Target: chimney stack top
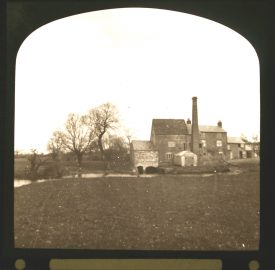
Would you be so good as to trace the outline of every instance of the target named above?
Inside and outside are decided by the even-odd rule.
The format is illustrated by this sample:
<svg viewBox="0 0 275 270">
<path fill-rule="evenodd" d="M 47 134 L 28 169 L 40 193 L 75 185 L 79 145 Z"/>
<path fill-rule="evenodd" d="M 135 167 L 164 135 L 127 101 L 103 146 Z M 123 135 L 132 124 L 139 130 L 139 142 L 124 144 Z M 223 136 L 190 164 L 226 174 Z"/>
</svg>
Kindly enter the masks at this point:
<svg viewBox="0 0 275 270">
<path fill-rule="evenodd" d="M 222 127 L 222 122 L 219 120 L 217 124 L 219 127 Z"/>
<path fill-rule="evenodd" d="M 189 124 L 191 124 L 191 122 L 190 118 L 188 118 L 186 123 Z"/>
<path fill-rule="evenodd" d="M 192 97 L 193 102 L 194 101 L 197 100 L 197 97 L 193 96 L 195 97 Z"/>
</svg>

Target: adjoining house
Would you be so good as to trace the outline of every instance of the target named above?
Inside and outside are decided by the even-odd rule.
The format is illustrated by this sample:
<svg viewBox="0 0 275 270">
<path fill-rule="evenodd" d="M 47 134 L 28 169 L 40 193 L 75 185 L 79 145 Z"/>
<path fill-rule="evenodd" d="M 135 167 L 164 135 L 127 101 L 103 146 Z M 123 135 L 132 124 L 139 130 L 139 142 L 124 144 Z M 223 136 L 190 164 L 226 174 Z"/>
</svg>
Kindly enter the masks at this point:
<svg viewBox="0 0 275 270">
<path fill-rule="evenodd" d="M 259 146 L 260 148 L 259 142 L 255 142 L 255 143 L 248 142 L 239 137 L 228 137 L 228 141 L 227 146 L 228 154 L 230 159 L 238 159 L 251 158 L 258 157 L 259 155 Z"/>
<path fill-rule="evenodd" d="M 241 138 L 237 137 L 228 137 L 227 147 L 228 153 L 229 151 L 229 158 L 232 159 L 240 159 L 248 157 L 246 156 L 245 143 Z"/>
<path fill-rule="evenodd" d="M 223 129 L 221 120 L 220 122 L 219 120 L 216 126 L 206 125 L 199 125 L 200 136 L 199 153 L 201 155 L 211 155 L 215 156 L 219 155 L 224 158 L 226 158 L 227 154 L 227 134 L 226 130 Z M 190 124 L 187 124 L 191 126 L 191 121 Z M 190 128 L 187 129 L 190 130 Z"/>
</svg>

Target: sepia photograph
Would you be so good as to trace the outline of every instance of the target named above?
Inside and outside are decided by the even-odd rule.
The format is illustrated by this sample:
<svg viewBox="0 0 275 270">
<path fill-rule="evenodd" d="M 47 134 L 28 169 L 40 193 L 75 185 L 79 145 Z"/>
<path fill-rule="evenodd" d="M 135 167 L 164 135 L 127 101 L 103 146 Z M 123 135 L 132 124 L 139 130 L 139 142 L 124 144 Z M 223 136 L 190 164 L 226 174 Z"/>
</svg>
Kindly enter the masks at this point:
<svg viewBox="0 0 275 270">
<path fill-rule="evenodd" d="M 260 232 L 260 78 L 259 61 L 256 51 L 248 40 L 230 28 L 211 20 L 182 12 L 149 8 L 118 8 L 89 12 L 63 18 L 44 25 L 34 31 L 24 40 L 17 54 L 15 83 L 14 180 L 14 243 L 16 248 L 118 250 L 245 251 L 259 250 Z"/>
</svg>

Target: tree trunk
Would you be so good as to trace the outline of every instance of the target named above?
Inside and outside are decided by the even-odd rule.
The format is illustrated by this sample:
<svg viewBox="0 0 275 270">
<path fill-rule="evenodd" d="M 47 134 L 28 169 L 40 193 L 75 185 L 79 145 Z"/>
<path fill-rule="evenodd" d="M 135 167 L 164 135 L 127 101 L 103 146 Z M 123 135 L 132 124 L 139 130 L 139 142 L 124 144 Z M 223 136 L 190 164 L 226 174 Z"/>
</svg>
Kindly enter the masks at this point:
<svg viewBox="0 0 275 270">
<path fill-rule="evenodd" d="M 36 153 L 33 153 L 29 159 L 30 165 L 30 170 L 29 172 L 31 180 L 37 180 L 38 178 L 38 170 L 41 164 L 41 160 L 39 160 Z"/>
<path fill-rule="evenodd" d="M 30 172 L 30 176 L 31 180 L 37 180 L 38 178 L 38 167 L 35 167 L 31 168 Z"/>
<path fill-rule="evenodd" d="M 79 152 L 77 152 L 76 155 L 77 155 L 78 169 L 78 173 L 77 173 L 79 178 L 83 177 L 82 176 L 82 163 L 83 153 Z"/>
<path fill-rule="evenodd" d="M 79 167 L 83 166 L 82 165 L 82 154 L 80 153 L 76 153 L 77 161 Z"/>
<path fill-rule="evenodd" d="M 102 143 L 102 138 L 104 134 L 103 134 L 99 136 L 98 139 L 98 144 L 101 154 L 102 159 L 104 164 L 104 169 L 105 171 L 109 169 L 109 167 L 110 167 L 107 159 L 106 159 Z"/>
<path fill-rule="evenodd" d="M 105 156 L 103 147 L 102 143 L 102 139 L 103 135 L 101 136 L 99 136 L 98 139 L 98 143 L 99 149 L 101 153 L 102 160 L 105 161 Z"/>
</svg>

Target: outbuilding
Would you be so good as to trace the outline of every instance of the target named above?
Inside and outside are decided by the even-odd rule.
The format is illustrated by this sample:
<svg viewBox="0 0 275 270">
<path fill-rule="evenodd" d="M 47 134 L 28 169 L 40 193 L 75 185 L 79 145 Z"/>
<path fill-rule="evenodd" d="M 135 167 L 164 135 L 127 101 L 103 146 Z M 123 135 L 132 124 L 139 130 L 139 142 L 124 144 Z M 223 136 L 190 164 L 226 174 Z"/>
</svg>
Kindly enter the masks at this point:
<svg viewBox="0 0 275 270">
<path fill-rule="evenodd" d="M 153 144 L 149 141 L 133 140 L 131 143 L 130 147 L 131 159 L 134 169 L 138 171 L 141 174 L 153 168 L 157 168 L 159 166 L 158 151 L 154 148 Z"/>
<path fill-rule="evenodd" d="M 190 151 L 182 151 L 174 155 L 174 164 L 177 165 L 184 167 L 191 166 L 197 166 L 197 155 Z"/>
</svg>

